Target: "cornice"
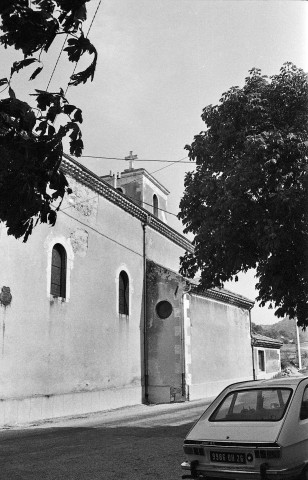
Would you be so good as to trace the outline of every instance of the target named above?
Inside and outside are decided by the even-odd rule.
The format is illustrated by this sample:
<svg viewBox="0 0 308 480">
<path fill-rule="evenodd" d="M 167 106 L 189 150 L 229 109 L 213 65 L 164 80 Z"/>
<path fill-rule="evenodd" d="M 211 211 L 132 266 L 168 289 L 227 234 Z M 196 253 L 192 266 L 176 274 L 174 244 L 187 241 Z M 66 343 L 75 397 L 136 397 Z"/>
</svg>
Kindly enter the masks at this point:
<svg viewBox="0 0 308 480">
<path fill-rule="evenodd" d="M 247 298 L 224 289 L 218 289 L 212 288 L 214 289 L 201 290 L 197 287 L 193 287 L 190 293 L 219 301 L 242 308 L 250 310 L 254 307 L 254 301 L 252 301 Z"/>
<path fill-rule="evenodd" d="M 273 339 L 269 337 L 261 336 L 260 336 L 256 334 L 252 334 L 251 345 L 257 347 L 270 348 L 274 348 L 279 349 L 283 346 L 283 342 L 276 339 Z"/>
<path fill-rule="evenodd" d="M 143 208 L 114 188 L 98 176 L 79 163 L 67 154 L 64 153 L 61 164 L 61 170 L 65 173 L 71 176 L 86 186 L 90 188 L 109 201 L 136 218 L 174 243 L 186 250 L 192 253 L 194 251 L 193 246 L 184 236 L 180 234 Z"/>
</svg>

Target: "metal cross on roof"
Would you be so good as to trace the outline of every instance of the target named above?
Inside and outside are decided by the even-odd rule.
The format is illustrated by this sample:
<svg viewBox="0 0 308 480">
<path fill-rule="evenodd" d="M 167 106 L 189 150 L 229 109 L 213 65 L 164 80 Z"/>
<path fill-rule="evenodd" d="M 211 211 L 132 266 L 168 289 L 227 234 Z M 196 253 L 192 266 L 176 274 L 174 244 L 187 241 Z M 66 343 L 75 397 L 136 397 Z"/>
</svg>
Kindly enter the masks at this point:
<svg viewBox="0 0 308 480">
<path fill-rule="evenodd" d="M 134 152 L 130 151 L 130 155 L 125 157 L 125 160 L 129 161 L 129 170 L 132 170 L 133 168 L 133 160 L 136 160 L 138 158 L 137 155 L 133 155 L 133 153 Z"/>
</svg>

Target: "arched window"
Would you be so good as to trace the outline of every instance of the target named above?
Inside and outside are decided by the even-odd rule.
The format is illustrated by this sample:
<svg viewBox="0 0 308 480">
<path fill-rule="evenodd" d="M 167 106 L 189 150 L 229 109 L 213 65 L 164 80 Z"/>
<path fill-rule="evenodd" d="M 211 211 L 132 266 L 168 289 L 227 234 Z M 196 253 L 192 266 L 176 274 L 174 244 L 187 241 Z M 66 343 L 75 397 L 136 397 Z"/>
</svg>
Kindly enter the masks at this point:
<svg viewBox="0 0 308 480">
<path fill-rule="evenodd" d="M 158 217 L 158 199 L 156 195 L 154 193 L 153 198 L 153 214 Z"/>
<path fill-rule="evenodd" d="M 66 252 L 64 248 L 61 244 L 55 244 L 52 251 L 51 274 L 51 283 L 50 292 L 52 296 L 66 298 Z"/>
<path fill-rule="evenodd" d="M 122 314 L 129 315 L 129 279 L 127 274 L 125 271 L 121 271 L 119 277 L 119 314 Z"/>
</svg>

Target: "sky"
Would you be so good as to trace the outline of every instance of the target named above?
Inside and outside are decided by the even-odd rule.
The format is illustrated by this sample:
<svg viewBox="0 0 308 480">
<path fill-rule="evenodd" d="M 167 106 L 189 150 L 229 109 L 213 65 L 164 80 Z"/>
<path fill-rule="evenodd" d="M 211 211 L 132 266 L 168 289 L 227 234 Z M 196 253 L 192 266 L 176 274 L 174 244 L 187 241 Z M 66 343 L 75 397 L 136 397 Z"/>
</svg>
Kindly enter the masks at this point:
<svg viewBox="0 0 308 480">
<path fill-rule="evenodd" d="M 69 101 L 82 109 L 84 121 L 82 129 L 85 146 L 84 155 L 125 158 L 131 150 L 141 160 L 135 163 L 135 168 L 144 168 L 170 191 L 168 202 L 168 224 L 182 234 L 183 228 L 176 216 L 180 199 L 183 194 L 185 172 L 194 169 L 194 165 L 187 163 L 185 145 L 191 143 L 195 135 L 206 128 L 200 117 L 204 106 L 218 103 L 222 93 L 234 85 L 242 86 L 251 67 L 259 67 L 265 75 L 277 74 L 283 63 L 289 61 L 308 72 L 308 2 L 292 0 L 103 0 L 91 0 L 88 9 L 87 31 L 99 6 L 88 36 L 98 49 L 98 62 L 94 82 L 68 89 L 67 96 Z M 42 74 L 29 84 L 30 69 L 19 74 L 12 86 L 19 98 L 36 88 L 45 89 L 50 80 L 49 91 L 58 91 L 60 86 L 65 90 L 74 66 L 67 61 L 63 52 L 56 69 L 52 75 L 63 41 L 62 35 L 46 57 Z M 125 161 L 84 158 L 77 160 L 99 175 L 106 175 L 111 171 L 123 171 L 127 166 Z M 226 288 L 252 299 L 256 298 L 254 271 L 240 277 L 240 282 L 225 284 Z M 255 306 L 252 312 L 252 320 L 257 323 L 272 323 L 277 320 L 272 310 Z M 2 69 L 18 58 L 15 51 L 5 51 L 1 49 L 0 54 Z M 176 163 L 153 162 L 147 159 L 169 160 Z M 9 73 L 2 72 L 1 78 Z"/>
</svg>

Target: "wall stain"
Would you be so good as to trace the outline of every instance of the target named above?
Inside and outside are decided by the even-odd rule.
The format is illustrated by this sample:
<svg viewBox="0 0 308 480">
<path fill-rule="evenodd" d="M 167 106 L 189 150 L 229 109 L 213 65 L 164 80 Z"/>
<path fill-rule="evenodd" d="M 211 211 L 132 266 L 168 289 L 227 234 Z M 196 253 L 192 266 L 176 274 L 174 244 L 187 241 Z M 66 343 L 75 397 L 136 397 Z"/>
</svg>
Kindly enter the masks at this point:
<svg viewBox="0 0 308 480">
<path fill-rule="evenodd" d="M 10 287 L 3 286 L 0 293 L 0 305 L 6 307 L 11 304 L 12 299 L 11 290 L 10 292 Z"/>
<path fill-rule="evenodd" d="M 88 239 L 89 235 L 87 231 L 88 230 L 80 229 L 76 229 L 71 233 L 70 238 L 72 246 L 74 253 L 82 257 L 85 257 L 87 252 L 88 246 Z"/>
<path fill-rule="evenodd" d="M 5 335 L 5 322 L 6 308 L 11 304 L 12 298 L 10 287 L 3 286 L 1 289 L 0 296 L 0 306 L 4 307 L 4 311 L 2 329 L 2 355 L 4 355 Z"/>
</svg>

